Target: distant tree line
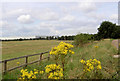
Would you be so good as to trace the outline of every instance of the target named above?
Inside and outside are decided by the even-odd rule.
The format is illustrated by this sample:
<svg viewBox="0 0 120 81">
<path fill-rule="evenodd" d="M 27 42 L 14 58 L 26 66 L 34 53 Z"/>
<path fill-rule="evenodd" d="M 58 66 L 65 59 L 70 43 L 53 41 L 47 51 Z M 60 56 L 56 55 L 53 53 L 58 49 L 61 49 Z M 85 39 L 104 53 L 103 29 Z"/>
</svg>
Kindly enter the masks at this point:
<svg viewBox="0 0 120 81">
<path fill-rule="evenodd" d="M 75 35 L 71 36 L 64 36 L 58 37 L 58 40 L 74 40 Z"/>
<path fill-rule="evenodd" d="M 33 38 L 28 38 L 30 39 L 25 38 L 13 39 L 5 39 L 0 41 L 19 41 L 32 40 L 74 40 L 75 35 L 72 36 L 56 36 L 58 37 L 52 36 L 41 37 Z"/>
<path fill-rule="evenodd" d="M 56 36 L 58 37 L 54 36 L 49 36 L 42 38 L 44 37 L 34 38 L 37 40 L 74 40 L 75 35 L 71 35 L 73 36 Z"/>
</svg>

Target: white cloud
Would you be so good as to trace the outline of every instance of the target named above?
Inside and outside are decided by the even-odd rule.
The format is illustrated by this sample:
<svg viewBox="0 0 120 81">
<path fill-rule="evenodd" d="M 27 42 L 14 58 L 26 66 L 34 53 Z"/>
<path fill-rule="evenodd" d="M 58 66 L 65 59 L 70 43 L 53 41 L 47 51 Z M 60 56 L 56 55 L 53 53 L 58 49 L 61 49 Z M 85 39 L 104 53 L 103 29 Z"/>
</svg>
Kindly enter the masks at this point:
<svg viewBox="0 0 120 81">
<path fill-rule="evenodd" d="M 38 26 L 41 28 L 51 28 L 56 27 L 63 26 L 63 24 L 57 23 L 53 23 L 47 22 L 49 23 L 45 22 L 41 22 Z"/>
<path fill-rule="evenodd" d="M 50 28 L 50 34 L 53 35 L 59 35 L 61 33 L 59 31 L 54 28 Z"/>
<path fill-rule="evenodd" d="M 93 13 L 87 13 L 86 16 L 88 16 L 88 17 L 96 20 L 97 22 L 97 20 L 106 19 L 107 17 L 103 14 L 98 14 L 95 12 L 91 12 Z"/>
<path fill-rule="evenodd" d="M 38 10 L 39 9 L 29 8 L 23 8 L 25 9 L 21 8 L 17 8 L 13 10 L 10 9 L 10 10 L 5 9 L 7 10 L 2 13 L 4 13 L 3 18 L 15 18 L 21 15 L 28 14 L 34 18 L 42 20 L 56 20 L 60 17 L 59 16 L 56 12 L 53 11 L 49 8 L 45 8 Z"/>
<path fill-rule="evenodd" d="M 61 30 L 59 31 L 61 35 L 75 35 L 81 33 L 97 33 L 97 26 L 94 27 L 82 26 L 78 28 L 72 28 Z"/>
<path fill-rule="evenodd" d="M 16 10 L 12 10 L 8 11 L 7 15 L 14 16 L 12 15 L 17 15 L 26 13 L 28 11 L 24 9 L 14 9 Z"/>
<path fill-rule="evenodd" d="M 94 2 L 81 2 L 78 6 L 78 8 L 85 12 L 89 12 L 94 11 L 96 10 L 96 6 Z"/>
<path fill-rule="evenodd" d="M 0 27 L 4 27 L 4 26 L 8 25 L 8 22 L 6 21 L 0 21 Z"/>
<path fill-rule="evenodd" d="M 84 2 L 79 2 L 77 5 L 71 6 L 71 9 L 74 10 L 79 11 L 77 12 L 88 13 L 89 11 L 89 13 L 97 10 L 97 6 L 96 6 L 95 2 L 90 1 L 92 2 L 89 1 L 87 2 L 82 1 Z"/>
<path fill-rule="evenodd" d="M 63 22 L 65 21 L 70 22 L 75 20 L 75 17 L 71 15 L 70 16 L 69 14 L 65 16 L 60 19 L 60 21 L 64 21 Z"/>
<path fill-rule="evenodd" d="M 50 12 L 49 11 L 45 12 L 38 13 L 38 15 L 37 15 L 40 20 L 57 20 L 59 17 L 57 13 L 53 12 Z"/>
<path fill-rule="evenodd" d="M 110 17 L 111 20 L 118 20 L 118 14 L 112 14 Z"/>
<path fill-rule="evenodd" d="M 26 14 L 32 13 L 31 12 L 31 10 L 29 9 L 15 8 L 17 9 L 9 9 L 7 10 L 6 8 L 4 12 L 2 12 L 3 16 L 2 14 L 2 18 L 8 18 L 6 19 L 11 18 L 16 18 L 21 15 Z"/>
<path fill-rule="evenodd" d="M 33 21 L 30 15 L 22 15 L 18 17 L 17 20 L 21 23 L 28 24 L 33 22 Z"/>
<path fill-rule="evenodd" d="M 52 24 L 43 22 L 41 22 L 40 25 L 40 27 L 52 27 Z"/>
</svg>

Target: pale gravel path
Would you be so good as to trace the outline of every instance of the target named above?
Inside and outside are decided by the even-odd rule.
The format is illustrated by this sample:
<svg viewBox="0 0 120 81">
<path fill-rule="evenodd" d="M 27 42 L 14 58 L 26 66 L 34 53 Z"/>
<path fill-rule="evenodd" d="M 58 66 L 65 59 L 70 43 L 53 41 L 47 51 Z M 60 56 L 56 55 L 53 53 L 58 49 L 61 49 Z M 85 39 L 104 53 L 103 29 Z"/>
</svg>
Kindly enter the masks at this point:
<svg viewBox="0 0 120 81">
<path fill-rule="evenodd" d="M 112 43 L 113 46 L 117 48 L 118 51 L 118 40 L 113 40 Z"/>
<path fill-rule="evenodd" d="M 113 40 L 112 43 L 113 46 L 117 48 L 118 51 L 118 40 Z M 120 55 L 116 54 L 118 55 L 113 55 L 114 58 L 120 58 Z"/>
</svg>

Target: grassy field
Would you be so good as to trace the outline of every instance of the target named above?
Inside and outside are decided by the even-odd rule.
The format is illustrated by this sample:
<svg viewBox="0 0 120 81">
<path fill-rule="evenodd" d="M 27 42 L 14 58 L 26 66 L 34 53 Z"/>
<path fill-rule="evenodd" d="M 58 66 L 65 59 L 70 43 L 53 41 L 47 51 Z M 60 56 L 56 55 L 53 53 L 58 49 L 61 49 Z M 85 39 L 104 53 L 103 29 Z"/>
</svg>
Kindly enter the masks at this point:
<svg viewBox="0 0 120 81">
<path fill-rule="evenodd" d="M 60 41 L 52 40 L 47 41 L 49 40 L 31 40 L 33 41 L 29 40 L 31 41 L 16 41 L 2 42 L 2 60 L 8 59 L 21 56 L 26 55 L 34 54 L 44 52 L 49 50 L 53 47 L 59 44 Z M 65 42 L 69 42 L 71 41 L 67 41 Z"/>
<path fill-rule="evenodd" d="M 34 40 L 30 41 L 16 41 L 2 42 L 2 58 L 3 60 L 6 59 L 17 57 L 25 55 L 36 54 L 37 53 L 44 52 L 51 49 L 53 47 L 59 43 L 59 41 L 49 40 L 51 41 L 43 40 Z"/>
<path fill-rule="evenodd" d="M 2 42 L 2 60 L 13 58 L 22 56 L 27 55 L 35 54 L 48 51 L 49 50 L 53 47 L 59 44 L 60 41 L 52 40 L 47 41 L 49 40 L 30 40 L 28 41 L 16 41 Z M 25 62 L 25 58 L 21 58 L 23 59 L 13 60 L 15 61 L 10 61 L 7 63 L 8 65 L 7 67 L 8 69 L 13 67 L 14 65 L 14 67 L 17 66 L 17 62 L 20 62 L 20 64 L 24 64 Z M 34 56 L 32 57 L 31 57 L 27 60 L 30 62 L 34 61 L 39 59 L 39 56 Z M 47 57 L 45 56 L 49 54 L 47 54 L 42 56 L 44 57 L 42 58 Z M 73 42 L 71 41 L 64 41 L 67 42 Z"/>
<path fill-rule="evenodd" d="M 66 65 L 64 66 L 68 69 L 65 69 L 65 78 L 68 79 L 75 79 L 80 78 L 82 73 L 83 73 L 82 64 L 80 62 L 81 59 L 85 59 L 86 60 L 95 58 L 101 61 L 102 67 L 102 73 L 105 75 L 102 77 L 106 79 L 111 78 L 117 78 L 118 75 L 116 75 L 113 77 L 111 76 L 115 74 L 118 69 L 117 67 L 118 65 L 118 59 L 114 58 L 113 57 L 114 54 L 117 54 L 117 52 L 116 48 L 111 45 L 111 41 L 113 40 L 103 40 L 98 42 L 97 42 L 89 44 L 89 45 L 82 47 L 76 47 L 73 49 L 75 53 L 76 54 L 72 55 L 70 59 L 68 60 Z M 8 42 L 3 42 L 3 59 L 11 57 L 21 56 L 27 54 L 31 54 L 35 52 L 37 52 L 36 53 L 45 51 L 51 49 L 51 48 L 59 43 L 58 41 L 29 41 L 29 43 L 26 41 L 22 41 L 20 42 L 12 42 L 7 45 Z M 50 61 L 45 60 L 45 61 L 40 64 L 42 65 L 38 65 L 38 63 L 31 65 L 27 66 L 28 70 L 32 70 L 36 68 L 36 69 L 43 70 L 44 70 L 44 67 L 49 64 L 55 63 L 55 61 L 51 57 Z M 20 71 L 19 69 L 10 72 L 3 76 L 4 79 L 17 79 L 19 77 Z M 94 46 L 98 46 L 98 49 L 94 48 Z M 15 51 L 10 51 L 13 49 Z M 46 78 L 44 75 L 43 78 Z M 47 47 L 44 46 L 46 45 Z M 17 52 L 19 51 L 20 53 Z M 13 44 L 14 43 L 16 44 Z M 13 48 L 10 48 L 11 47 Z M 14 48 L 15 47 L 17 48 Z M 7 49 L 8 48 L 10 49 Z"/>
</svg>

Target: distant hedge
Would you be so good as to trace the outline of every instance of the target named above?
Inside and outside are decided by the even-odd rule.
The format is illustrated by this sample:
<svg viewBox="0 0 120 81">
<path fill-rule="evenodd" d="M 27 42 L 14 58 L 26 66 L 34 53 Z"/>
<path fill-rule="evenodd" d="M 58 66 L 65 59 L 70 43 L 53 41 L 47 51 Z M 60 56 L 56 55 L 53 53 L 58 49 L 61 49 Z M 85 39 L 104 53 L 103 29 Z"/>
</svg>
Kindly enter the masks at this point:
<svg viewBox="0 0 120 81">
<path fill-rule="evenodd" d="M 93 40 L 94 39 L 92 34 L 81 34 L 83 33 L 76 35 L 75 37 L 74 44 L 77 46 L 82 46 L 87 43 L 91 40 Z"/>
</svg>

